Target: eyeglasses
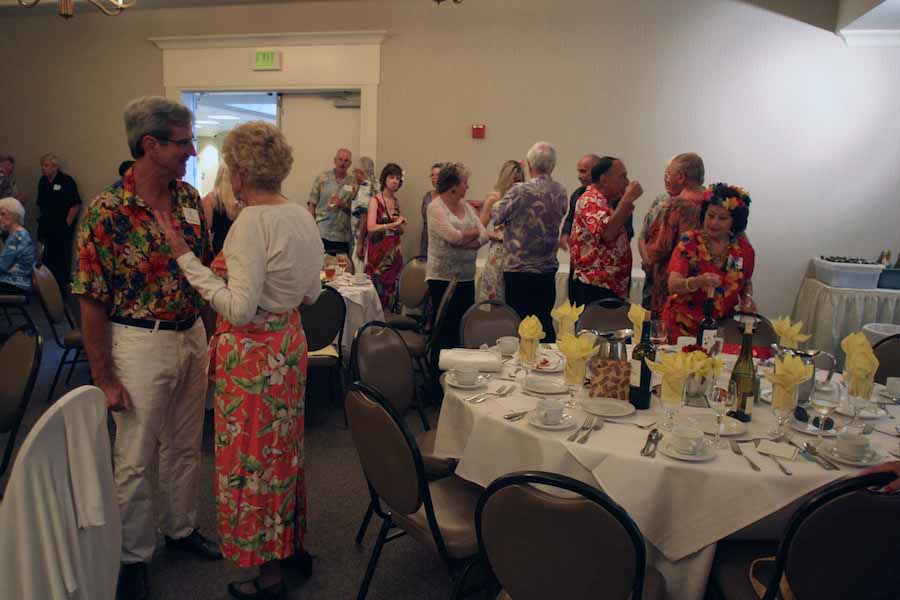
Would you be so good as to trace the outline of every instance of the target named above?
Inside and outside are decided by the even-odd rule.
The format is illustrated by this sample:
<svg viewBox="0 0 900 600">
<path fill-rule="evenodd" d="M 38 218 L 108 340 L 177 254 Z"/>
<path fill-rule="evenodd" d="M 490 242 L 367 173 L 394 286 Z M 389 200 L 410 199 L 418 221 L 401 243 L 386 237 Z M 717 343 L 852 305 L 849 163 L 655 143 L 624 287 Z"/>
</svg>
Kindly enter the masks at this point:
<svg viewBox="0 0 900 600">
<path fill-rule="evenodd" d="M 175 144 L 179 149 L 185 149 L 196 144 L 196 138 L 192 137 L 188 138 L 179 139 L 161 138 L 157 138 L 160 142 L 164 144 L 169 143 Z"/>
</svg>

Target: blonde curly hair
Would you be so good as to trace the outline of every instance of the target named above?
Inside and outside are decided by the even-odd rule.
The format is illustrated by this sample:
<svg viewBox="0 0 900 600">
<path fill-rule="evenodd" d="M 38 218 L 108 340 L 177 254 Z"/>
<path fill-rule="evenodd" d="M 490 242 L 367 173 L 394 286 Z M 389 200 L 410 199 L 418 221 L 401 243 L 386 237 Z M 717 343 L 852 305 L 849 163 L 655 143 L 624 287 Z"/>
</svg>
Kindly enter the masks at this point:
<svg viewBox="0 0 900 600">
<path fill-rule="evenodd" d="M 222 152 L 225 163 L 231 171 L 238 174 L 245 185 L 258 190 L 279 193 L 283 181 L 289 173 L 293 163 L 292 148 L 281 131 L 272 125 L 263 121 L 252 121 L 234 128 L 226 137 L 223 144 Z"/>
</svg>

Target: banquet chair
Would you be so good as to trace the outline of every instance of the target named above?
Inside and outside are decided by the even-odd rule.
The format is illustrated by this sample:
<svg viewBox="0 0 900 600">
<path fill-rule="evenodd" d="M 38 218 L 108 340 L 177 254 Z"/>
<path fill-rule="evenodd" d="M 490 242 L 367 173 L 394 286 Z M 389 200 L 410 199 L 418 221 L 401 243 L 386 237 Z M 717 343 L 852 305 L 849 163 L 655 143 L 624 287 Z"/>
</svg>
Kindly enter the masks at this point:
<svg viewBox="0 0 900 600">
<path fill-rule="evenodd" d="M 0 294 L 0 310 L 10 327 L 13 325 L 12 316 L 21 316 L 27 323 L 31 329 L 36 329 L 35 325 L 27 309 L 28 301 L 28 295 L 24 292 L 21 294 Z"/>
<path fill-rule="evenodd" d="M 435 430 L 430 429 L 419 398 L 414 378 L 412 360 L 399 333 L 382 322 L 372 321 L 361 328 L 354 339 L 351 351 L 351 375 L 354 381 L 361 381 L 381 393 L 400 417 L 404 417 L 411 407 L 415 407 L 421 419 L 424 431 L 414 436 L 422 457 L 426 476 L 430 481 L 451 475 L 456 467 L 458 460 L 434 456 Z M 370 502 L 356 537 L 357 544 L 361 543 L 374 511 L 374 504 Z"/>
<path fill-rule="evenodd" d="M 447 568 L 456 588 L 462 587 L 464 570 L 477 556 L 474 513 L 482 488 L 455 475 L 431 482 L 427 480 L 423 459 L 417 443 L 392 405 L 376 389 L 357 381 L 350 386 L 346 401 L 351 433 L 366 478 L 375 512 L 382 522 L 357 598 L 361 600 L 366 597 L 382 550 L 386 543 L 407 534 L 417 542 L 437 553 Z M 401 531 L 395 535 L 389 535 L 394 528 Z"/>
<path fill-rule="evenodd" d="M 622 300 L 614 298 L 608 298 L 594 301 L 585 306 L 584 310 L 580 317 L 575 331 L 580 331 L 585 329 L 603 333 L 626 329 L 630 329 L 632 325 L 628 315 L 630 304 Z"/>
<path fill-rule="evenodd" d="M 0 363 L 3 367 L 3 376 L 0 380 L 0 433 L 8 434 L 0 468 L 0 478 L 6 473 L 10 463 L 18 431 L 27 408 L 40 367 L 42 354 L 42 338 L 32 329 L 23 324 L 0 347 Z"/>
<path fill-rule="evenodd" d="M 740 312 L 736 312 L 733 316 L 722 319 L 719 323 L 719 327 L 725 344 L 741 344 L 744 326 L 740 319 L 742 317 L 751 317 L 756 319 L 756 324 L 753 334 L 753 346 L 769 348 L 773 344 L 778 343 L 778 337 L 769 319 L 757 313 Z"/>
<path fill-rule="evenodd" d="M 503 589 L 500 598 L 516 600 L 541 600 L 549 598 L 584 600 L 599 598 L 661 599 L 665 597 L 666 585 L 663 576 L 647 563 L 645 543 L 640 530 L 626 511 L 598 489 L 577 480 L 555 473 L 522 471 L 501 476 L 492 482 L 479 499 L 475 515 L 479 548 Z"/>
<path fill-rule="evenodd" d="M 885 338 L 876 343 L 872 350 L 879 361 L 879 366 L 875 373 L 874 380 L 881 384 L 886 384 L 887 377 L 900 377 L 900 334 L 896 334 Z"/>
<path fill-rule="evenodd" d="M 406 344 L 410 354 L 419 365 L 426 380 L 433 383 L 436 379 L 439 349 L 437 345 L 446 322 L 446 318 L 450 301 L 455 293 L 458 281 L 455 276 L 449 283 L 439 303 L 431 330 L 427 334 L 409 330 L 398 330 L 401 336 Z"/>
<path fill-rule="evenodd" d="M 121 522 L 113 473 L 105 394 L 94 386 L 82 386 L 66 394 L 42 415 L 24 440 L 12 469 L 0 511 L 0 579 L 3 583 L 3 597 L 49 600 L 114 600 L 121 555 Z"/>
<path fill-rule="evenodd" d="M 499 300 L 485 300 L 470 307 L 464 314 L 460 323 L 460 337 L 462 348 L 479 348 L 483 343 L 493 346 L 498 338 L 505 336 L 518 336 L 518 329 L 521 319 L 514 309 Z"/>
<path fill-rule="evenodd" d="M 343 364 L 342 343 L 346 311 L 344 300 L 338 291 L 328 286 L 323 286 L 321 293 L 313 304 L 303 304 L 299 307 L 302 324 L 306 338 L 308 354 L 308 372 L 318 368 L 328 370 L 329 384 L 332 394 L 332 400 L 336 402 L 341 398 L 343 387 Z"/>
<path fill-rule="evenodd" d="M 420 309 L 425 304 L 428 297 L 428 288 L 426 280 L 426 256 L 416 256 L 407 261 L 400 274 L 398 289 L 398 297 L 401 308 L 401 313 L 385 313 L 385 319 L 388 324 L 396 329 L 407 330 L 420 330 L 428 316 L 424 313 L 418 318 L 403 313 L 410 309 Z"/>
<path fill-rule="evenodd" d="M 47 404 L 52 401 L 54 392 L 64 365 L 71 365 L 66 379 L 67 385 L 71 380 L 76 363 L 87 363 L 87 356 L 84 350 L 81 330 L 76 327 L 75 322 L 64 301 L 57 282 L 54 276 L 46 266 L 42 265 L 33 269 L 33 286 L 49 324 L 55 342 L 63 351 L 48 393 Z M 64 322 L 68 324 L 68 330 L 61 335 L 57 328 Z M 70 359 L 69 354 L 73 353 Z"/>
<path fill-rule="evenodd" d="M 764 559 L 753 567 L 754 561 L 773 554 L 759 553 L 758 544 L 751 542 L 725 541 L 718 544 L 710 581 L 718 593 L 727 600 L 772 600 L 783 597 L 783 589 L 789 589 L 796 599 L 834 600 L 852 598 L 875 600 L 896 599 L 900 586 L 900 571 L 897 567 L 897 552 L 900 547 L 900 494 L 886 494 L 869 488 L 882 488 L 897 477 L 892 473 L 877 473 L 830 482 L 802 502 L 791 518 L 772 561 Z M 759 589 L 755 590 L 750 578 L 751 567 Z"/>
</svg>

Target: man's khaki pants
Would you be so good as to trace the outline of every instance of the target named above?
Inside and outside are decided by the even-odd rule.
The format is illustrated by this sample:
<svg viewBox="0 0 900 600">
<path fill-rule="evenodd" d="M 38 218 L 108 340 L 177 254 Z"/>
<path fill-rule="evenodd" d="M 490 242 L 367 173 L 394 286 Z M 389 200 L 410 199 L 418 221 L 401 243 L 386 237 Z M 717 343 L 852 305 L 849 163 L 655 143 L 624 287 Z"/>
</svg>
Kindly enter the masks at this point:
<svg viewBox="0 0 900 600">
<path fill-rule="evenodd" d="M 146 329 L 111 323 L 112 357 L 116 374 L 131 397 L 133 409 L 113 413 L 117 430 L 114 451 L 115 475 L 122 522 L 122 563 L 149 562 L 154 554 L 156 538 L 150 469 L 158 454 L 158 487 L 161 494 L 159 527 L 165 535 L 178 539 L 191 533 L 196 523 L 199 469 L 207 375 L 207 346 L 204 324 L 199 318 L 191 329 L 179 332 Z"/>
</svg>

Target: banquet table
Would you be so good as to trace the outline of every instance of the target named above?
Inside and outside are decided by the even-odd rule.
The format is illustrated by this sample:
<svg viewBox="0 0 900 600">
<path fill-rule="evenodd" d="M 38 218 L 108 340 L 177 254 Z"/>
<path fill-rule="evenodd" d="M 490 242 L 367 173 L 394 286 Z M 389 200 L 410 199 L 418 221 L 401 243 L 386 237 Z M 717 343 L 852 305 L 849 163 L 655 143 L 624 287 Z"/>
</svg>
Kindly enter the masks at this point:
<svg viewBox="0 0 900 600">
<path fill-rule="evenodd" d="M 831 287 L 812 277 L 807 277 L 800 287 L 792 312 L 792 321 L 804 321 L 806 331 L 812 336 L 808 343 L 810 347 L 826 351 L 834 354 L 841 369 L 844 362 L 844 354 L 840 347 L 840 343 L 847 335 L 861 330 L 863 325 L 874 322 L 900 324 L 900 290 L 884 289 L 856 289 Z"/>
<path fill-rule="evenodd" d="M 494 373 L 485 389 L 495 390 L 502 385 L 516 385 L 513 394 L 474 405 L 462 400 L 478 391 L 452 388 L 444 377 L 445 395 L 437 427 L 435 454 L 459 459 L 456 474 L 483 487 L 505 473 L 521 470 L 541 470 L 563 474 L 599 487 L 631 514 L 643 533 L 648 546 L 648 560 L 667 578 L 667 598 L 674 600 L 702 600 L 717 542 L 763 519 L 785 519 L 789 511 L 778 512 L 827 482 L 857 472 L 857 468 L 842 466 L 838 471 L 827 471 L 803 458 L 787 463 L 794 474 L 786 477 L 768 457 L 758 454 L 753 443 L 741 443 L 741 448 L 762 470 L 755 473 L 744 460 L 727 449 L 718 451 L 711 462 L 683 462 L 658 453 L 654 459 L 639 456 L 649 431 L 613 421 L 630 421 L 644 424 L 662 419 L 657 406 L 622 419 L 607 419 L 602 429 L 594 432 L 585 445 L 565 441 L 572 431 L 546 431 L 530 425 L 527 418 L 513 422 L 501 418 L 509 412 L 534 409 L 538 398 L 522 394 L 522 381 L 508 381 L 512 368 L 506 365 L 500 373 Z M 747 432 L 733 439 L 748 440 L 764 437 L 775 420 L 769 407 L 761 403 L 755 410 Z M 871 433 L 872 445 L 888 458 L 886 451 L 898 449 L 898 440 L 885 434 Z M 697 417 L 712 411 L 682 407 L 680 414 Z M 577 424 L 581 424 L 587 414 L 578 408 L 570 409 Z M 877 427 L 887 429 L 886 417 L 875 421 Z M 769 527 L 775 538 L 783 523 Z M 891 406 L 890 411 L 900 416 L 900 406 Z M 813 437 L 797 434 L 798 439 L 814 441 Z M 562 377 L 548 374 L 541 377 Z"/>
<path fill-rule="evenodd" d="M 385 321 L 384 313 L 376 290 L 372 282 L 368 280 L 362 284 L 353 283 L 352 276 L 348 275 L 339 275 L 326 284 L 339 292 L 345 302 L 346 310 L 342 343 L 343 356 L 349 359 L 351 346 L 356 333 L 362 326 L 371 321 Z"/>
</svg>

